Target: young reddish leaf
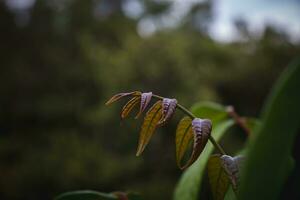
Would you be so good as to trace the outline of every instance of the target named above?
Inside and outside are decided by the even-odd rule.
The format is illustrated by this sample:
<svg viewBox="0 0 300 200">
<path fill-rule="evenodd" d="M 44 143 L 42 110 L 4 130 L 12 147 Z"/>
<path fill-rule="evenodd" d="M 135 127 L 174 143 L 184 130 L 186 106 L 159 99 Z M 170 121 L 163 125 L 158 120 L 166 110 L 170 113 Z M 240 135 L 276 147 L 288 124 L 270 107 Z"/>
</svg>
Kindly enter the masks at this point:
<svg viewBox="0 0 300 200">
<path fill-rule="evenodd" d="M 124 93 L 120 93 L 115 95 L 105 103 L 105 105 L 109 105 L 112 104 L 112 103 L 117 101 L 123 97 L 130 96 L 130 95 L 133 96 L 140 96 L 141 94 L 141 92 L 137 91 L 133 91 L 135 92 Z"/>
<path fill-rule="evenodd" d="M 176 145 L 176 157 L 177 165 L 180 167 L 178 168 L 182 168 L 181 163 L 181 161 L 187 149 L 189 142 L 192 140 L 193 136 L 192 124 L 192 120 L 191 118 L 186 116 L 187 117 L 182 118 L 177 127 L 176 134 L 176 141 L 175 139 Z"/>
<path fill-rule="evenodd" d="M 137 119 L 142 113 L 146 108 L 150 102 L 152 97 L 152 92 L 147 92 L 149 93 L 142 93 L 141 95 L 141 99 L 140 108 L 139 112 L 135 118 Z"/>
<path fill-rule="evenodd" d="M 211 121 L 207 119 L 203 119 L 203 120 L 199 118 L 195 118 L 192 122 L 192 126 L 194 137 L 194 141 L 192 154 L 186 165 L 181 168 L 184 169 L 185 169 L 195 162 L 203 150 L 208 140 L 211 133 L 212 125 Z"/>
<path fill-rule="evenodd" d="M 214 199 L 215 200 L 223 200 L 225 196 L 229 186 L 230 181 L 222 165 L 222 163 L 219 155 L 214 155 L 209 158 L 207 166 L 208 170 L 208 175 L 211 189 Z"/>
<path fill-rule="evenodd" d="M 175 99 L 164 98 L 162 104 L 162 118 L 159 122 L 159 125 L 162 125 L 171 118 L 175 111 L 177 104 L 177 100 Z"/>
<path fill-rule="evenodd" d="M 162 114 L 161 110 L 162 108 L 162 101 L 157 101 L 149 110 L 146 115 L 144 119 L 144 121 L 141 128 L 139 142 L 137 151 L 136 155 L 138 156 L 142 153 L 149 141 L 155 130 L 157 126 L 157 124 L 161 118 Z"/>
<path fill-rule="evenodd" d="M 136 105 L 138 104 L 141 97 L 140 96 L 136 96 L 134 97 L 123 106 L 121 114 L 121 118 L 123 118 L 123 119 L 128 116 L 128 115 L 135 106 Z"/>
<path fill-rule="evenodd" d="M 222 157 L 221 155 L 221 163 L 227 175 L 231 182 L 232 186 L 234 190 L 237 190 L 238 185 L 239 177 L 240 166 L 242 162 L 244 159 L 245 158 L 241 156 L 233 157 L 227 155 L 223 155 Z"/>
</svg>

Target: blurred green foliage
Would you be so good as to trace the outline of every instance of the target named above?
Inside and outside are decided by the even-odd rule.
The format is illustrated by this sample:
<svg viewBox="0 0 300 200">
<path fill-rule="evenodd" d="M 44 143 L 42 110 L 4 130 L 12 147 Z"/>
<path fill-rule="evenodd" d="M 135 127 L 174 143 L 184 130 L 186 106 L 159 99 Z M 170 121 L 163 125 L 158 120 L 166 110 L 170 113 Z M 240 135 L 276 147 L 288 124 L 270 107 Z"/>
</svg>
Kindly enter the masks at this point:
<svg viewBox="0 0 300 200">
<path fill-rule="evenodd" d="M 150 91 L 170 97 L 176 97 L 184 105 L 188 106 L 200 100 L 213 100 L 226 105 L 231 103 L 243 115 L 257 115 L 264 99 L 274 81 L 290 60 L 300 53 L 300 45 L 289 42 L 286 36 L 268 27 L 261 38 L 229 44 L 221 44 L 210 39 L 204 31 L 199 31 L 193 27 L 191 14 L 182 25 L 175 29 L 161 31 L 148 38 L 141 38 L 136 32 L 137 19 L 131 19 L 125 16 L 121 9 L 122 1 L 114 0 L 108 14 L 95 15 L 95 8 L 103 2 L 90 0 L 82 1 L 64 1 L 64 8 L 59 8 L 51 1 L 37 1 L 30 11 L 30 18 L 26 26 L 18 25 L 16 14 L 6 7 L 4 1 L 0 2 L 0 82 L 0 199 L 50 199 L 64 191 L 88 188 L 108 192 L 116 190 L 129 190 L 138 191 L 144 195 L 146 199 L 170 199 L 177 180 L 181 173 L 176 167 L 174 145 L 176 118 L 168 126 L 161 129 L 155 135 L 148 149 L 142 158 L 136 158 L 134 154 L 138 136 L 137 124 L 130 120 L 119 123 L 118 112 L 121 107 L 105 108 L 104 103 L 111 95 L 119 92 L 135 90 Z M 155 8 L 155 0 L 144 13 L 156 15 L 168 8 L 166 4 L 163 8 Z M 245 138 L 236 136 L 235 141 L 243 142 Z M 208 13 L 211 6 L 204 6 Z"/>
<path fill-rule="evenodd" d="M 242 179 L 241 188 L 237 198 L 242 199 L 278 199 L 286 184 L 288 177 L 292 177 L 299 173 L 299 163 L 298 156 L 291 157 L 297 136 L 299 132 L 300 126 L 298 115 L 300 111 L 300 95 L 297 91 L 300 85 L 300 61 L 298 58 L 282 75 L 278 81 L 266 103 L 262 118 L 262 123 L 257 128 L 252 139 L 247 147 L 247 158 L 244 171 L 242 174 Z M 293 191 L 292 195 L 286 196 L 290 199 L 299 199 L 300 195 L 299 191 L 290 190 Z M 299 184 L 299 177 L 291 186 L 290 188 L 296 188 Z M 256 168 L 255 172 L 257 176 L 253 176 L 253 169 Z M 295 166 L 294 158 L 298 159 Z"/>
</svg>

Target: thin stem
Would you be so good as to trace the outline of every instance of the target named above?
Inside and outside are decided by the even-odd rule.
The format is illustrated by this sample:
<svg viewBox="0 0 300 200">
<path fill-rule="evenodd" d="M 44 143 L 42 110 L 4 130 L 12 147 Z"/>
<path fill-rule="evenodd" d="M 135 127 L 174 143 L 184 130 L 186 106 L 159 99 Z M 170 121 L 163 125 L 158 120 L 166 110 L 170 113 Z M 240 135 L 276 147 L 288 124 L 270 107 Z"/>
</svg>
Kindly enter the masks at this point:
<svg viewBox="0 0 300 200">
<path fill-rule="evenodd" d="M 209 138 L 210 141 L 214 146 L 222 155 L 226 155 L 226 154 L 223 148 L 218 144 L 214 138 L 210 135 Z M 177 107 L 183 112 L 187 115 L 192 119 L 196 118 L 196 116 L 183 106 L 181 104 L 177 103 Z M 154 97 L 158 99 L 163 100 L 164 98 L 164 97 L 157 95 L 153 94 L 153 98 Z"/>
<path fill-rule="evenodd" d="M 250 130 L 247 126 L 245 122 L 235 110 L 233 106 L 228 106 L 227 109 L 227 111 L 230 117 L 232 117 L 237 125 L 241 127 L 248 136 L 249 136 L 251 131 Z"/>
</svg>

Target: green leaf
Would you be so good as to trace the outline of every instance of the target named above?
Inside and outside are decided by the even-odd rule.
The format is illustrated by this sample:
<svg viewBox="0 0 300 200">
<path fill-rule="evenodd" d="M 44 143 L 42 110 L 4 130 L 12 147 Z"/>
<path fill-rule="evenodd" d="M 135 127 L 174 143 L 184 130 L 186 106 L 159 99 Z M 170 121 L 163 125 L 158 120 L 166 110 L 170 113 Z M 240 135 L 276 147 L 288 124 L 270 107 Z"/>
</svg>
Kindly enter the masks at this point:
<svg viewBox="0 0 300 200">
<path fill-rule="evenodd" d="M 236 198 L 237 200 L 236 195 L 232 187 L 229 187 L 224 199 L 225 200 L 236 200 Z"/>
<path fill-rule="evenodd" d="M 259 126 L 261 122 L 256 118 L 249 117 L 245 117 L 247 118 L 244 118 L 246 126 L 250 131 L 251 132 L 252 132 L 256 129 L 255 128 Z"/>
<path fill-rule="evenodd" d="M 157 101 L 149 110 L 146 115 L 143 122 L 140 133 L 139 142 L 137 150 L 136 156 L 139 156 L 144 150 L 146 146 L 149 142 L 156 128 L 158 123 L 162 116 L 162 111 L 161 113 L 162 105 L 162 101 Z"/>
<path fill-rule="evenodd" d="M 208 142 L 202 153 L 200 158 L 183 173 L 181 178 L 175 190 L 174 199 L 177 200 L 194 200 L 198 199 L 198 194 L 201 187 L 201 181 L 203 177 L 207 162 L 214 148 L 212 144 Z M 226 131 L 234 124 L 233 120 L 226 120 L 222 122 L 221 122 L 214 127 L 212 131 L 212 135 L 216 141 L 219 141 Z"/>
<path fill-rule="evenodd" d="M 219 122 L 229 117 L 225 107 L 219 104 L 211 102 L 199 102 L 192 106 L 191 110 L 197 117 L 204 118 L 212 120 L 212 121 L 214 125 Z"/>
<path fill-rule="evenodd" d="M 83 191 L 79 191 L 67 192 L 62 194 L 55 198 L 55 200 L 118 200 L 118 199 L 115 195 L 111 194 L 108 194 L 94 191 L 86 190 L 81 190 Z"/>
<path fill-rule="evenodd" d="M 215 200 L 223 200 L 225 196 L 229 186 L 229 179 L 224 169 L 223 169 L 220 157 L 220 155 L 214 155 L 209 158 L 207 167 L 208 169 L 208 175 L 211 189 L 213 196 Z"/>
<path fill-rule="evenodd" d="M 262 200 L 269 199 L 278 199 L 283 185 L 286 179 L 288 170 L 290 165 L 289 163 L 291 151 L 298 131 L 300 127 L 299 119 L 300 107 L 300 94 L 299 90 L 300 86 L 300 59 L 298 62 L 291 65 L 282 75 L 272 91 L 271 95 L 268 99 L 262 117 L 262 123 L 254 133 L 252 139 L 248 145 L 248 151 L 243 172 L 241 178 L 241 186 L 238 195 L 239 199 L 245 200 L 250 199 Z"/>
</svg>

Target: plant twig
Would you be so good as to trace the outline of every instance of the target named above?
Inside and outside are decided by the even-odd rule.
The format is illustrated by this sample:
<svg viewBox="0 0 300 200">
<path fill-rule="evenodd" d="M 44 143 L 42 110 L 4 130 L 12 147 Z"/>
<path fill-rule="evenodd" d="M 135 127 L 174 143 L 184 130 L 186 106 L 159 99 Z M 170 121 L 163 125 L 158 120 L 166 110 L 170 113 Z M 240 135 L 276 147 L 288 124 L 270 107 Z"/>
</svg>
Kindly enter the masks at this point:
<svg viewBox="0 0 300 200">
<path fill-rule="evenodd" d="M 214 138 L 210 135 L 209 138 L 210 141 L 214 146 L 222 155 L 226 155 L 226 154 L 223 148 L 218 144 Z M 179 109 L 184 113 L 190 117 L 192 119 L 196 118 L 196 116 L 183 106 L 181 104 L 177 103 L 177 105 L 178 109 Z M 164 98 L 164 97 L 157 95 L 153 94 L 153 98 L 154 97 L 158 99 L 163 100 Z"/>
<path fill-rule="evenodd" d="M 251 131 L 250 130 L 247 126 L 245 122 L 245 120 L 243 120 L 243 118 L 239 116 L 237 112 L 235 110 L 233 106 L 228 106 L 227 109 L 227 113 L 228 113 L 230 117 L 232 117 L 237 125 L 241 127 L 248 136 L 249 136 Z"/>
</svg>

